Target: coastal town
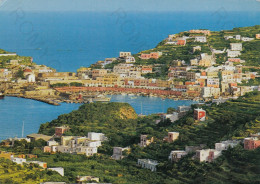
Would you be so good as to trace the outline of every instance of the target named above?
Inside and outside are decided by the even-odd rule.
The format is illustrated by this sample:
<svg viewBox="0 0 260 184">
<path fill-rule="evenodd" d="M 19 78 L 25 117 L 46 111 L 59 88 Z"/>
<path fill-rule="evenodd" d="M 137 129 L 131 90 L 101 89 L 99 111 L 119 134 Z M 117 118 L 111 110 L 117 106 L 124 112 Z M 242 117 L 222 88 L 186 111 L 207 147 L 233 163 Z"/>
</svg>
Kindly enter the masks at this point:
<svg viewBox="0 0 260 184">
<path fill-rule="evenodd" d="M 0 57 L 1 63 L 0 71 L 1 91 L 4 95 L 21 97 L 34 99 L 57 105 L 61 102 L 72 102 L 79 103 L 97 101 L 109 101 L 110 99 L 102 95 L 111 94 L 131 94 L 149 96 L 158 96 L 163 98 L 180 99 L 189 99 L 199 101 L 220 100 L 231 98 L 235 98 L 242 96 L 248 92 L 259 90 L 259 65 L 252 65 L 252 57 L 245 59 L 248 48 L 243 46 L 249 43 L 255 44 L 260 42 L 260 33 L 254 34 L 254 37 L 246 37 L 231 31 L 214 32 L 209 30 L 192 30 L 181 33 L 170 35 L 155 48 L 147 51 L 143 51 L 137 54 L 133 54 L 130 52 L 120 52 L 117 58 L 107 58 L 103 61 L 99 61 L 89 67 L 82 67 L 78 69 L 76 73 L 72 72 L 58 72 L 54 69 L 47 66 L 34 63 L 32 57 L 23 57 L 19 56 L 15 53 L 9 53 L 5 51 L 1 51 Z M 220 41 L 224 43 L 217 45 Z"/>
<path fill-rule="evenodd" d="M 41 125 L 38 132 L 19 138 L 15 137 L 2 140 L 0 147 L 0 159 L 19 166 L 17 171 L 26 168 L 28 172 L 42 172 L 46 174 L 47 179 L 41 179 L 43 175 L 35 177 L 43 184 L 64 184 L 72 181 L 80 184 L 95 183 L 140 183 L 147 180 L 146 176 L 152 180 L 158 178 L 158 184 L 163 177 L 168 184 L 177 181 L 189 183 L 193 182 L 193 174 L 202 178 L 211 177 L 210 171 L 217 179 L 226 181 L 230 179 L 223 177 L 218 178 L 218 172 L 227 173 L 236 171 L 235 166 L 236 162 L 229 168 L 226 163 L 235 158 L 235 154 L 241 153 L 241 162 L 247 162 L 246 156 L 259 152 L 260 142 L 259 98 L 260 94 L 260 86 L 259 49 L 256 45 L 260 45 L 260 25 L 253 28 L 241 28 L 228 31 L 192 30 L 170 35 L 161 42 L 153 49 L 134 54 L 130 52 L 120 52 L 118 57 L 105 59 L 97 62 L 88 67 L 81 67 L 75 72 L 59 72 L 48 66 L 36 64 L 31 57 L 26 57 L 0 50 L 0 99 L 9 96 L 32 99 L 55 105 L 62 103 L 83 103 L 78 110 L 60 116 L 56 119 Z M 135 110 L 127 103 L 93 103 L 97 102 L 110 102 L 110 96 L 115 94 L 134 96 L 150 96 L 180 100 L 193 100 L 197 102 L 190 106 L 180 105 L 176 109 L 170 108 L 165 112 L 150 115 L 136 114 Z M 0 173 L 8 175 L 11 171 L 6 165 L 0 168 Z M 256 168 L 253 166 L 245 169 L 255 172 Z M 133 179 L 140 181 L 131 181 L 133 175 L 138 176 Z M 28 182 L 34 177 L 28 175 Z"/>
</svg>

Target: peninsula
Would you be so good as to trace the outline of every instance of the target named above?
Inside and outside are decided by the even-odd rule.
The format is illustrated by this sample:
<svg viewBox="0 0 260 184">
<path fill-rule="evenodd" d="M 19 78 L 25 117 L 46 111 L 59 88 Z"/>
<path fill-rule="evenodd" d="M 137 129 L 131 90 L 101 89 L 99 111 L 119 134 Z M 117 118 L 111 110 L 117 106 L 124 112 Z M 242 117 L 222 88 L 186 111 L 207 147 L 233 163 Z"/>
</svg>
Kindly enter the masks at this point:
<svg viewBox="0 0 260 184">
<path fill-rule="evenodd" d="M 259 90 L 260 80 L 259 76 L 260 66 L 260 25 L 251 27 L 235 28 L 232 30 L 214 31 L 206 30 L 192 30 L 170 35 L 161 42 L 153 49 L 134 54 L 130 52 L 120 52 L 117 58 L 105 58 L 104 61 L 99 61 L 89 67 L 82 67 L 77 70 L 77 73 L 71 72 L 58 72 L 54 69 L 47 66 L 34 63 L 31 57 L 23 57 L 0 49 L 0 89 L 5 95 L 22 97 L 34 99 L 57 105 L 61 102 L 71 102 L 80 103 L 87 102 L 101 94 L 131 94 L 157 96 L 165 98 L 203 100 L 207 101 L 216 100 L 221 100 L 231 98 L 236 98 L 252 91 Z"/>
</svg>

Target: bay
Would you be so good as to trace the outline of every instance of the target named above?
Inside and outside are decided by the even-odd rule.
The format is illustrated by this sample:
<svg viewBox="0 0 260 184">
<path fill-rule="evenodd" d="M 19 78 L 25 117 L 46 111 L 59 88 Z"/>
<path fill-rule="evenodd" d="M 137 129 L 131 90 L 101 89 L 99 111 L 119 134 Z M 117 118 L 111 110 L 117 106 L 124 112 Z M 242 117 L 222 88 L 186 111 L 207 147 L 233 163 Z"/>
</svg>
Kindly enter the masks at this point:
<svg viewBox="0 0 260 184">
<path fill-rule="evenodd" d="M 0 100 L 0 140 L 15 136 L 20 137 L 22 136 L 22 127 L 24 121 L 24 136 L 33 133 L 37 133 L 41 123 L 45 123 L 57 118 L 59 115 L 71 112 L 73 110 L 77 110 L 81 104 L 71 104 L 63 103 L 59 106 L 55 106 L 33 100 L 13 97 L 6 97 Z M 139 114 L 149 114 L 161 112 L 166 112 L 168 107 L 174 107 L 176 108 L 181 105 L 189 105 L 196 102 L 187 100 L 173 101 L 175 100 L 156 98 L 158 97 L 153 97 L 133 96 L 113 95 L 110 102 L 122 102 L 129 103 L 135 110 Z"/>
</svg>

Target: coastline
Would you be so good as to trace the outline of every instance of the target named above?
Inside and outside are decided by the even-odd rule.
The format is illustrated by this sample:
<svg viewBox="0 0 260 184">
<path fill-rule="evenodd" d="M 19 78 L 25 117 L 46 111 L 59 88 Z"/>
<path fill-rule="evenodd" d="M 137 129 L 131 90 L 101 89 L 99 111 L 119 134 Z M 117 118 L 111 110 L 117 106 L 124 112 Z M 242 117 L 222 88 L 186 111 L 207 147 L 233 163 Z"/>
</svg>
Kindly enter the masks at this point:
<svg viewBox="0 0 260 184">
<path fill-rule="evenodd" d="M 18 94 L 5 94 L 5 96 L 14 97 L 20 98 L 29 99 L 45 103 L 50 105 L 59 106 L 60 104 L 54 101 L 49 99 L 45 99 L 42 97 L 30 97 Z"/>
</svg>

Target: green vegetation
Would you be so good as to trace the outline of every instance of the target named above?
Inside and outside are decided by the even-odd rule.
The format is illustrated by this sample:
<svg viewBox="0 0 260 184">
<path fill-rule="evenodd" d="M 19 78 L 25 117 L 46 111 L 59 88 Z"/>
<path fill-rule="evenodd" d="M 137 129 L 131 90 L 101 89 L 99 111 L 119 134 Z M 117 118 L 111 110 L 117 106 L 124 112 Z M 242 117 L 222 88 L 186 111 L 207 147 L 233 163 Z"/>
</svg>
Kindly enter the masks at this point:
<svg viewBox="0 0 260 184">
<path fill-rule="evenodd" d="M 11 66 L 7 63 L 11 60 L 18 60 L 19 62 L 19 64 L 24 65 L 31 66 L 35 64 L 31 62 L 31 57 L 22 56 L 18 56 L 18 55 L 16 56 L 0 56 L 0 68 L 8 68 Z M 1 51 L 0 53 L 1 55 Z"/>
<path fill-rule="evenodd" d="M 115 146 L 126 146 L 133 143 L 137 141 L 136 140 L 137 116 L 133 108 L 129 104 L 121 103 L 109 103 L 107 104 L 97 103 L 96 103 L 82 105 L 77 111 L 74 111 L 69 114 L 65 114 L 58 117 L 59 118 L 50 122 L 51 123 L 42 124 L 40 128 L 39 133 L 45 133 L 43 134 L 53 135 L 55 126 L 66 125 L 70 126 L 71 130 L 66 133 L 66 135 L 78 135 L 85 136 L 89 132 L 95 131 L 105 133 L 109 137 L 109 141 L 110 145 Z"/>
<path fill-rule="evenodd" d="M 0 183 L 7 184 L 37 184 L 41 182 L 48 181 L 68 181 L 57 173 L 58 172 L 49 171 L 40 169 L 37 165 L 31 166 L 33 165 L 19 165 L 12 162 L 12 161 L 1 158 L 0 159 Z"/>
<path fill-rule="evenodd" d="M 177 163 L 171 163 L 167 160 L 171 150 L 183 150 L 186 145 L 193 145 L 206 144 L 206 147 L 213 148 L 215 143 L 221 141 L 231 139 L 240 139 L 246 137 L 252 133 L 260 132 L 260 92 L 253 92 L 236 100 L 232 100 L 220 105 L 204 106 L 201 108 L 206 109 L 208 118 L 205 122 L 201 123 L 195 122 L 192 117 L 192 111 L 175 123 L 171 123 L 169 120 L 163 121 L 156 125 L 153 121 L 158 118 L 154 115 L 136 119 L 136 114 L 132 111 L 131 118 L 120 115 L 123 112 L 129 112 L 129 110 L 122 110 L 121 108 L 132 108 L 126 104 L 113 103 L 103 104 L 99 103 L 81 106 L 79 110 L 62 116 L 50 123 L 43 124 L 40 129 L 40 133 L 53 134 L 54 127 L 65 124 L 69 125 L 73 129 L 66 135 L 85 135 L 89 131 L 104 132 L 109 139 L 109 142 L 104 142 L 99 151 L 102 155 L 88 158 L 81 156 L 66 155 L 62 154 L 47 156 L 45 155 L 39 157 L 46 160 L 50 158 L 58 162 L 52 162 L 56 166 L 61 165 L 68 168 L 69 181 L 72 181 L 71 171 L 75 171 L 74 175 L 79 172 L 91 174 L 101 178 L 105 181 L 116 183 L 156 183 L 163 182 L 182 183 L 257 183 L 259 180 L 259 171 L 255 168 L 259 167 L 259 162 L 256 162 L 259 149 L 252 151 L 247 151 L 243 149 L 241 145 L 223 152 L 223 156 L 219 157 L 214 163 L 201 163 L 191 159 L 191 155 L 182 159 Z M 136 167 L 136 162 L 138 158 L 148 158 L 158 160 L 160 164 L 157 171 L 159 172 L 151 174 L 159 179 L 155 180 L 151 175 L 150 171 Z M 112 146 L 127 146 L 131 145 L 131 152 L 128 157 L 120 161 L 113 161 L 108 158 L 112 153 Z M 144 149 L 137 146 L 140 134 L 147 134 L 156 141 Z M 180 132 L 179 139 L 172 143 L 167 143 L 162 141 L 163 137 L 170 131 L 176 131 Z M 76 162 L 71 162 L 72 157 L 76 159 L 80 158 L 83 160 Z M 67 161 L 62 161 L 57 158 L 68 156 Z M 137 177 L 128 175 L 132 173 L 137 173 Z M 88 167 L 83 169 L 83 165 L 88 165 Z M 143 172 L 146 172 L 147 177 L 145 177 Z M 169 109 L 170 113 L 175 109 Z M 91 171 L 91 164 L 94 168 Z M 118 177 L 121 173 L 123 177 Z M 97 112 L 105 112 L 101 114 Z"/>
<path fill-rule="evenodd" d="M 50 86 L 54 88 L 59 87 L 64 87 L 69 86 L 82 87 L 83 85 L 83 83 L 73 82 L 69 83 L 70 84 L 66 83 L 59 83 L 53 84 Z"/>
<path fill-rule="evenodd" d="M 23 79 L 24 77 L 24 73 L 22 69 L 20 68 L 17 73 L 16 76 L 18 78 L 22 78 Z"/>
</svg>

